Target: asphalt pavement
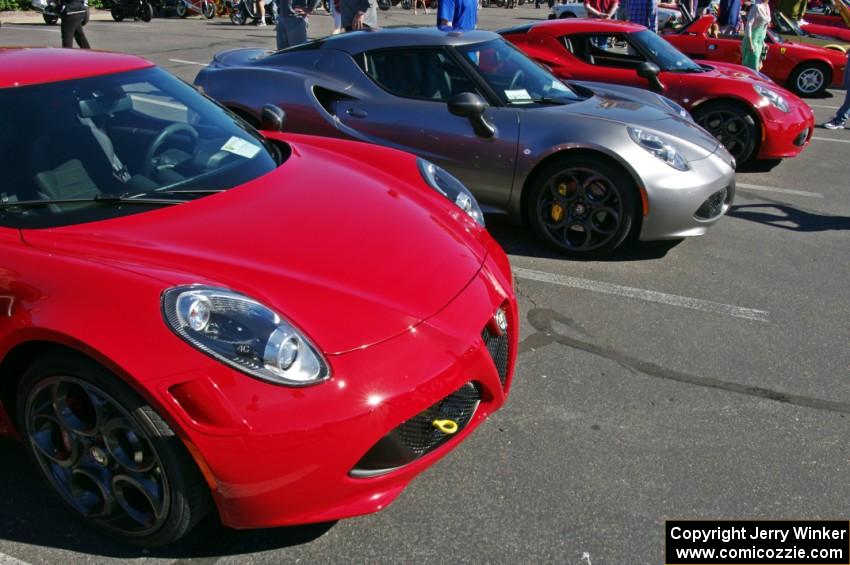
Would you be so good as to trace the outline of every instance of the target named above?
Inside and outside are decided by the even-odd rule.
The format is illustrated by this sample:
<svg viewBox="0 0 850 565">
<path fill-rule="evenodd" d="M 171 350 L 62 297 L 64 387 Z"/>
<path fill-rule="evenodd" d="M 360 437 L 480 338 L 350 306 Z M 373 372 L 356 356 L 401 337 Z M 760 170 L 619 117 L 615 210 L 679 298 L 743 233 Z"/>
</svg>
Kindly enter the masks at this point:
<svg viewBox="0 0 850 565">
<path fill-rule="evenodd" d="M 315 526 L 241 532 L 217 529 L 168 550 L 148 552 L 112 545 L 78 524 L 43 488 L 20 447 L 9 441 L 0 441 L 0 565 L 27 563 L 222 563 L 555 563 L 588 565 L 663 563 L 664 519 L 848 519 L 850 407 L 850 132 L 819 129 L 805 153 L 766 172 L 739 172 L 737 197 L 732 212 L 704 237 L 673 243 L 635 244 L 604 260 L 574 261 L 552 254 L 528 233 L 497 216 L 488 217 L 488 228 L 509 253 L 517 274 L 522 316 L 521 350 L 511 400 L 461 446 L 420 477 L 389 508 L 375 515 Z M 93 47 L 141 54 L 189 81 L 218 50 L 244 46 L 274 46 L 274 29 L 232 25 L 229 20 L 171 19 L 114 23 L 102 12 L 85 29 Z M 0 45 L 59 45 L 59 31 L 31 16 L 1 14 Z M 494 29 L 545 18 L 548 10 L 524 6 L 515 10 L 482 9 L 480 27 Z M 397 7 L 381 14 L 381 24 L 433 24 L 435 16 L 416 15 Z M 844 93 L 831 90 L 828 97 L 809 101 L 820 123 L 833 115 Z M 330 33 L 330 16 L 313 15 L 309 32 L 314 38 Z"/>
</svg>

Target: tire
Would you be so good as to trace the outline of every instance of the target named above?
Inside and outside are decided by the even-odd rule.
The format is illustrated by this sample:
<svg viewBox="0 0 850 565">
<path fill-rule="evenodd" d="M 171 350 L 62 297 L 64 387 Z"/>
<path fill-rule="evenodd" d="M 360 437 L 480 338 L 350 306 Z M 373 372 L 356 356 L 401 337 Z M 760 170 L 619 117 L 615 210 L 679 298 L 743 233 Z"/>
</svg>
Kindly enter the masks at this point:
<svg viewBox="0 0 850 565">
<path fill-rule="evenodd" d="M 482 9 L 483 8 L 489 8 L 490 6 L 490 0 L 481 0 Z"/>
<path fill-rule="evenodd" d="M 72 512 L 102 533 L 121 543 L 144 547 L 158 547 L 175 542 L 191 530 L 212 507 L 208 487 L 182 442 L 156 411 L 109 371 L 85 357 L 69 353 L 53 353 L 41 357 L 25 370 L 17 390 L 16 413 L 25 446 L 39 473 L 49 487 Z"/>
<path fill-rule="evenodd" d="M 216 14 L 216 7 L 213 2 L 207 1 L 202 6 L 202 15 L 207 19 L 213 19 Z"/>
<path fill-rule="evenodd" d="M 188 15 L 188 9 L 186 4 L 183 0 L 179 0 L 175 7 L 175 12 L 178 17 L 182 18 L 186 18 Z"/>
<path fill-rule="evenodd" d="M 562 253 L 579 258 L 601 257 L 619 247 L 630 234 L 638 219 L 638 190 L 629 174 L 619 166 L 603 156 L 592 154 L 571 155 L 567 154 L 553 161 L 536 172 L 531 186 L 526 209 L 528 222 L 538 237 Z"/>
<path fill-rule="evenodd" d="M 330 0 L 322 0 L 322 4 L 324 9 L 327 13 L 330 13 L 331 12 L 330 7 Z"/>
<path fill-rule="evenodd" d="M 246 22 L 246 15 L 240 3 L 230 12 L 230 18 L 231 22 L 235 25 L 244 25 Z"/>
<path fill-rule="evenodd" d="M 150 3 L 144 2 L 140 5 L 139 12 L 139 18 L 144 22 L 150 22 L 153 17 L 153 8 Z"/>
<path fill-rule="evenodd" d="M 391 1 L 389 0 L 378 0 L 378 8 L 383 11 L 388 11 L 391 7 Z"/>
<path fill-rule="evenodd" d="M 822 96 L 831 83 L 832 74 L 828 67 L 820 62 L 805 62 L 796 67 L 789 77 L 788 86 L 790 90 L 799 96 L 804 97 L 818 97 Z"/>
<path fill-rule="evenodd" d="M 56 25 L 58 21 L 58 16 L 53 15 L 43 14 L 43 18 L 44 22 L 48 25 Z"/>
<path fill-rule="evenodd" d="M 560 15 L 560 19 L 569 18 L 576 18 L 576 16 L 574 13 L 570 12 L 564 12 Z"/>
<path fill-rule="evenodd" d="M 759 125 L 750 113 L 741 105 L 725 102 L 714 102 L 698 106 L 692 113 L 695 122 L 709 132 L 723 144 L 736 160 L 739 165 L 747 162 L 755 156 L 759 138 Z"/>
<path fill-rule="evenodd" d="M 410 10 L 412 7 L 412 0 L 401 0 L 401 7 L 406 10 Z"/>
<path fill-rule="evenodd" d="M 116 6 L 111 9 L 111 15 L 114 21 L 119 22 L 120 22 L 124 19 L 124 15 L 120 8 Z"/>
</svg>

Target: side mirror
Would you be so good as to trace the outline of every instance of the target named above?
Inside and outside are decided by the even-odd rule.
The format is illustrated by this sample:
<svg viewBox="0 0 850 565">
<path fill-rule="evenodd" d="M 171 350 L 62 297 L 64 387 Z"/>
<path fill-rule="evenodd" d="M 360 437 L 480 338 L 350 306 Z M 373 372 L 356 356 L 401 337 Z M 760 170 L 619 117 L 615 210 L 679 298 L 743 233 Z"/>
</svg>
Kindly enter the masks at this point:
<svg viewBox="0 0 850 565">
<path fill-rule="evenodd" d="M 262 109 L 260 119 L 260 130 L 277 132 L 282 131 L 285 123 L 285 111 L 273 104 L 265 104 Z"/>
<path fill-rule="evenodd" d="M 648 80 L 651 90 L 660 94 L 664 92 L 666 87 L 658 78 L 658 75 L 661 71 L 657 65 L 651 62 L 643 62 L 637 68 L 637 75 Z"/>
<path fill-rule="evenodd" d="M 495 136 L 496 132 L 496 128 L 484 118 L 484 114 L 489 106 L 479 95 L 469 92 L 464 92 L 451 97 L 448 101 L 448 109 L 451 114 L 460 117 L 468 118 L 477 136 L 485 138 L 491 138 Z"/>
</svg>

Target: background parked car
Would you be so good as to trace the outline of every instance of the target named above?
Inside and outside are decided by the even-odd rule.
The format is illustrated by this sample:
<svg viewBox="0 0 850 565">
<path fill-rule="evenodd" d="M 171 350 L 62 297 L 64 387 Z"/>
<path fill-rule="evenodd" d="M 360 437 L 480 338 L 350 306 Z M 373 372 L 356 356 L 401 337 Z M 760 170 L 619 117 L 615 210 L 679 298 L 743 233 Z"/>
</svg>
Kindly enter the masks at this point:
<svg viewBox="0 0 850 565">
<path fill-rule="evenodd" d="M 810 108 L 793 94 L 741 66 L 716 62 L 697 64 L 654 33 L 639 25 L 609 20 L 576 20 L 570 19 L 529 24 L 501 31 L 502 35 L 564 80 L 591 80 L 651 89 L 673 99 L 687 109 L 698 123 L 723 143 L 739 164 L 756 159 L 772 160 L 797 156 L 809 142 L 814 126 L 814 116 Z M 606 37 L 606 47 L 599 47 L 595 40 Z"/>
<path fill-rule="evenodd" d="M 822 96 L 828 87 L 841 87 L 847 57 L 842 52 L 817 46 L 794 43 L 783 39 L 769 29 L 765 39 L 767 52 L 761 72 L 777 83 L 786 87 L 799 96 Z M 710 37 L 707 32 L 716 19 L 711 15 L 704 15 L 678 31 L 664 34 L 663 37 L 682 52 L 692 58 L 741 64 L 741 35 L 721 35 L 717 37 Z"/>
<path fill-rule="evenodd" d="M 255 123 L 264 104 L 274 102 L 289 113 L 288 130 L 352 139 L 409 150 L 444 167 L 464 182 L 484 205 L 508 211 L 516 222 L 526 221 L 544 241 L 562 252 L 578 256 L 595 256 L 613 251 L 631 234 L 645 240 L 701 235 L 727 211 L 734 192 L 732 158 L 710 135 L 694 124 L 680 105 L 650 92 L 613 85 L 591 84 L 568 86 L 496 34 L 483 31 L 454 34 L 426 28 L 395 28 L 339 35 L 277 53 L 254 49 L 221 52 L 195 79 L 196 86 Z"/>
</svg>

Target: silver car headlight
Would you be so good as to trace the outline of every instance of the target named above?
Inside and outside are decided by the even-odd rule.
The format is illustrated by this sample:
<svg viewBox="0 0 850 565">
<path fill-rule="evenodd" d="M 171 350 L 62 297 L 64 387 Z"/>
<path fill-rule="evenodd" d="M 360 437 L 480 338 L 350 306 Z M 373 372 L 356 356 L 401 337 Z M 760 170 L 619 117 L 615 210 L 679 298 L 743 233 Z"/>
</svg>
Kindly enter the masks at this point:
<svg viewBox="0 0 850 565">
<path fill-rule="evenodd" d="M 693 120 L 690 114 L 686 109 L 676 102 L 664 96 L 659 96 L 659 98 L 675 113 L 681 117 L 690 121 L 694 121 Z"/>
<path fill-rule="evenodd" d="M 422 177 L 429 186 L 452 202 L 482 226 L 485 225 L 483 213 L 475 198 L 465 185 L 452 175 L 440 167 L 422 158 L 417 158 L 417 163 Z"/>
<path fill-rule="evenodd" d="M 244 295 L 227 289 L 199 286 L 181 286 L 166 290 L 162 296 L 163 317 L 170 328 L 186 342 L 219 361 L 251 376 L 277 384 L 299 386 L 315 384 L 329 378 L 329 367 L 316 347 L 296 328 L 271 309 Z"/>
<path fill-rule="evenodd" d="M 689 170 L 689 166 L 686 160 L 675 147 L 658 136 L 645 131 L 639 128 L 629 127 L 627 129 L 632 140 L 644 149 L 670 166 L 680 171 L 684 171 Z"/>
<path fill-rule="evenodd" d="M 783 112 L 788 113 L 790 109 L 787 102 L 783 96 L 777 92 L 765 86 L 756 83 L 752 85 L 754 89 L 759 95 L 768 100 L 769 103 L 778 109 Z"/>
</svg>

